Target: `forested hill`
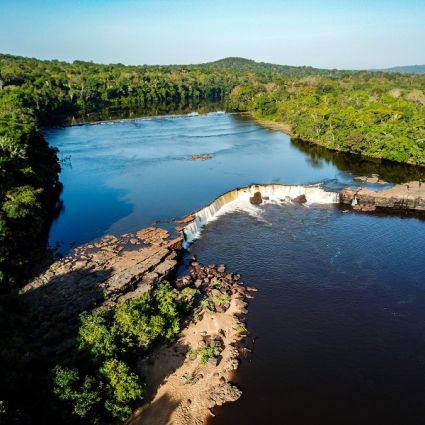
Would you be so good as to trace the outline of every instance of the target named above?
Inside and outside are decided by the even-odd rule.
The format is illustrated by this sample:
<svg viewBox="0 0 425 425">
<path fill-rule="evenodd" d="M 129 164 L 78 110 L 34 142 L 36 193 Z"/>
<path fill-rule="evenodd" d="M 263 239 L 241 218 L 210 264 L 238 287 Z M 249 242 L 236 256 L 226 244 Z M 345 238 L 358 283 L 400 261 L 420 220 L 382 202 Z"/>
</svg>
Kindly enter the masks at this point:
<svg viewBox="0 0 425 425">
<path fill-rule="evenodd" d="M 395 73 L 400 73 L 421 74 L 425 74 L 425 64 L 423 65 L 418 65 L 402 66 L 398 66 L 384 69 L 380 70 L 384 72 Z"/>
<path fill-rule="evenodd" d="M 343 73 L 347 71 L 342 71 L 326 69 L 321 69 L 308 66 L 297 66 L 281 65 L 262 62 L 257 62 L 253 60 L 237 57 L 228 57 L 223 59 L 199 65 L 201 68 L 216 70 L 230 70 L 238 72 L 244 72 L 264 74 L 279 74 L 291 76 L 325 75 L 335 75 Z"/>
</svg>

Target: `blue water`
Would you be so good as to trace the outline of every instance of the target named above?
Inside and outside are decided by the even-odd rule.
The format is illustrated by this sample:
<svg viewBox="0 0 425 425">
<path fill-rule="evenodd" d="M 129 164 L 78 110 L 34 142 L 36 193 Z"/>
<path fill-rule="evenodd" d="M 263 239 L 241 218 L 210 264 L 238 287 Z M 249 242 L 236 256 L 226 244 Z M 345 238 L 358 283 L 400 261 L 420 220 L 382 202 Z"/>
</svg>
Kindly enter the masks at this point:
<svg viewBox="0 0 425 425">
<path fill-rule="evenodd" d="M 246 344 L 254 350 L 242 363 L 234 380 L 245 392 L 239 401 L 215 409 L 216 417 L 212 425 L 238 424 L 255 425 L 271 424 L 314 425 L 420 425 L 425 421 L 425 221 L 414 218 L 389 217 L 342 212 L 339 208 L 267 205 L 260 207 L 261 214 L 258 218 L 245 214 L 229 214 L 207 225 L 200 239 L 189 249 L 202 263 L 224 263 L 232 270 L 241 271 L 244 283 L 259 288 L 249 305 L 248 326 L 250 334 Z"/>
<path fill-rule="evenodd" d="M 245 393 L 239 401 L 217 409 L 214 424 L 365 425 L 420 425 L 424 423 L 425 411 L 425 220 L 413 217 L 344 212 L 335 206 L 307 207 L 302 205 L 261 205 L 255 217 L 242 213 L 225 215 L 208 225 L 189 250 L 205 263 L 225 263 L 230 269 L 241 273 L 245 282 L 260 289 L 249 307 L 248 324 L 252 354 L 244 359 L 235 379 Z M 158 117 L 93 124 L 46 130 L 45 134 L 50 144 L 58 148 L 64 161 L 61 179 L 64 185 L 62 196 L 64 207 L 51 229 L 50 244 L 63 243 L 62 251 L 66 252 L 72 242 L 83 243 L 107 233 L 126 233 L 154 223 L 173 228 L 172 220 L 199 208 L 227 190 L 253 183 L 278 183 L 295 184 L 320 183 L 333 189 L 356 184 L 352 177 L 376 171 L 389 181 L 412 181 L 417 171 L 408 167 L 373 163 L 333 153 L 313 146 L 291 141 L 281 132 L 268 130 L 241 116 L 224 114 L 210 114 L 199 116 Z M 199 154 L 213 154 L 212 160 L 192 161 L 187 158 Z"/>
<path fill-rule="evenodd" d="M 353 184 L 351 172 L 341 171 L 329 160 L 312 161 L 310 156 L 289 142 L 289 137 L 282 132 L 268 130 L 245 118 L 235 115 L 214 113 L 200 116 L 170 116 L 107 122 L 46 130 L 45 135 L 50 144 L 58 148 L 60 158 L 65 159 L 61 179 L 64 185 L 62 196 L 64 208 L 58 220 L 54 222 L 50 234 L 50 244 L 62 241 L 64 252 L 72 242 L 80 244 L 91 240 L 105 233 L 119 234 L 137 230 L 144 226 L 157 222 L 166 226 L 168 221 L 187 214 L 210 202 L 219 195 L 231 189 L 253 183 L 270 183 L 301 184 L 323 182 L 330 184 Z M 212 160 L 187 160 L 192 154 L 213 154 Z"/>
</svg>

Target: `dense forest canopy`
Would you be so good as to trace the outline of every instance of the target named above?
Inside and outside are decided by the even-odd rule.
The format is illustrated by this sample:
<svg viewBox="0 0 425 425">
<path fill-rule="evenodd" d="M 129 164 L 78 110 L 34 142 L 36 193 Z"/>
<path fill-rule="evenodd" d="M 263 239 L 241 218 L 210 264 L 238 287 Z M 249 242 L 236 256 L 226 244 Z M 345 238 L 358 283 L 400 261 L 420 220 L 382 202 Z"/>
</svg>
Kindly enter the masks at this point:
<svg viewBox="0 0 425 425">
<path fill-rule="evenodd" d="M 28 261 L 28 256 L 45 230 L 52 201 L 59 188 L 58 179 L 59 167 L 55 152 L 49 147 L 39 131 L 39 126 L 55 124 L 68 117 L 82 117 L 89 113 L 109 109 L 146 111 L 161 105 L 161 111 L 174 112 L 180 105 L 195 105 L 201 101 L 223 102 L 229 111 L 250 112 L 258 118 L 286 122 L 290 127 L 294 137 L 319 144 L 332 149 L 405 163 L 425 165 L 425 75 L 420 75 L 377 72 L 328 70 L 268 64 L 241 58 L 229 58 L 201 65 L 144 66 L 105 65 L 79 61 L 68 63 L 54 60 L 48 61 L 0 54 L 0 281 L 2 285 L 14 282 Z"/>
</svg>

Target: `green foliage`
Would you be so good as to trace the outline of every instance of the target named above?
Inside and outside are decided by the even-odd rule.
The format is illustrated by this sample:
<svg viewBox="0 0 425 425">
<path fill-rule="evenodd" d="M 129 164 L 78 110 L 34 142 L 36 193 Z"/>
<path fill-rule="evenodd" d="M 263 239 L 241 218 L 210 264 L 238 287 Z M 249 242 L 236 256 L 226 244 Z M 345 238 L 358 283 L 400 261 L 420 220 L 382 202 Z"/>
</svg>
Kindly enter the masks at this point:
<svg viewBox="0 0 425 425">
<path fill-rule="evenodd" d="M 127 300 L 116 307 L 108 309 L 100 309 L 91 313 L 82 314 L 78 340 L 82 361 L 72 368 L 56 367 L 54 371 L 54 380 L 55 394 L 62 400 L 71 404 L 73 413 L 91 421 L 110 416 L 121 421 L 126 420 L 131 413 L 131 404 L 142 397 L 143 387 L 136 365 L 138 356 L 160 337 L 167 339 L 173 338 L 180 330 L 181 316 L 189 311 L 197 291 L 189 288 L 178 291 L 166 282 L 161 282 L 152 293 L 145 293 L 135 299 Z"/>
<path fill-rule="evenodd" d="M 183 375 L 181 379 L 183 384 L 186 385 L 191 384 L 194 380 L 195 377 L 194 374 L 190 373 L 187 373 Z"/>
<path fill-rule="evenodd" d="M 105 402 L 105 408 L 110 412 L 113 417 L 123 421 L 127 419 L 131 413 L 131 409 L 129 405 L 132 401 L 139 399 L 142 395 L 142 387 L 136 374 L 131 372 L 129 367 L 122 361 L 115 359 L 107 359 L 99 371 L 106 381 L 107 398 Z"/>
<path fill-rule="evenodd" d="M 80 379 L 78 370 L 74 368 L 69 368 L 57 366 L 53 371 L 54 379 L 54 393 L 60 400 L 68 402 L 73 406 L 73 413 L 81 417 L 85 417 L 90 414 L 93 414 L 93 410 L 97 404 L 101 399 L 100 394 L 101 384 L 100 386 L 92 376 L 85 376 L 83 380 Z"/>
<path fill-rule="evenodd" d="M 214 304 L 211 299 L 207 298 L 204 298 L 201 302 L 200 304 L 202 308 L 207 310 L 213 312 L 215 311 L 215 307 Z"/>
<path fill-rule="evenodd" d="M 224 304 L 229 303 L 231 299 L 230 295 L 226 294 L 222 294 L 220 295 L 216 295 L 211 297 L 211 301 L 216 305 L 220 305 Z"/>
<path fill-rule="evenodd" d="M 5 200 L 2 207 L 3 211 L 9 219 L 21 219 L 29 217 L 36 210 L 41 210 L 41 205 L 38 199 L 39 194 L 42 192 L 42 189 L 35 189 L 30 186 L 21 186 L 14 188 L 5 193 Z"/>
<path fill-rule="evenodd" d="M 207 364 L 210 358 L 213 358 L 219 356 L 221 352 L 221 347 L 217 344 L 213 343 L 211 344 L 206 346 L 199 349 L 197 352 L 198 357 L 201 364 Z"/>
<path fill-rule="evenodd" d="M 55 151 L 48 147 L 47 143 L 37 130 L 36 121 L 31 111 L 24 108 L 16 101 L 16 97 L 9 94 L 3 89 L 0 93 L 0 290 L 6 290 L 5 285 L 14 283 L 22 278 L 29 256 L 33 255 L 48 220 L 49 206 L 52 202 L 53 196 L 57 191 L 59 166 L 57 160 Z"/>
<path fill-rule="evenodd" d="M 255 81 L 234 87 L 227 101 L 229 109 L 237 111 L 251 111 L 257 118 L 284 122 L 291 127 L 293 136 L 302 140 L 313 142 L 334 150 L 343 151 L 375 158 L 380 158 L 398 162 L 425 165 L 425 92 L 425 76 L 398 75 L 364 72 L 337 74 L 330 78 L 320 74 L 303 78 L 296 77 L 273 79 L 273 84 Z"/>
<path fill-rule="evenodd" d="M 241 323 L 238 323 L 235 328 L 235 329 L 239 334 L 243 334 L 247 333 L 247 329 L 245 325 Z"/>
<path fill-rule="evenodd" d="M 80 348 L 87 348 L 95 358 L 110 357 L 115 354 L 117 348 L 115 338 L 111 331 L 112 311 L 108 310 L 98 310 L 93 313 L 83 313 L 81 316 L 81 325 L 79 331 L 79 344 Z"/>
</svg>

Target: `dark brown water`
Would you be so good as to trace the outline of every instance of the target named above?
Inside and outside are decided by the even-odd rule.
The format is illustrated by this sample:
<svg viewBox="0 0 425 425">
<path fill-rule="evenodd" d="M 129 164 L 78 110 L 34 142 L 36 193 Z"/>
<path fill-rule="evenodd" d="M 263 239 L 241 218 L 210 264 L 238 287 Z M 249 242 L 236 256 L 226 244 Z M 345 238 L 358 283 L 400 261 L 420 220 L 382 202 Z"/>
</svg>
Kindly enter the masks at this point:
<svg viewBox="0 0 425 425">
<path fill-rule="evenodd" d="M 255 342 L 253 354 L 243 361 L 235 381 L 245 392 L 239 401 L 215 410 L 217 416 L 213 425 L 242 424 L 338 425 L 343 424 L 424 424 L 425 413 L 425 223 L 415 218 L 383 217 L 343 212 L 337 208 L 327 207 L 277 206 L 264 206 L 258 218 L 242 213 L 225 215 L 207 225 L 201 237 L 189 250 L 205 263 L 225 263 L 233 270 L 241 270 L 246 284 L 257 286 L 259 291 L 249 307 L 248 327 Z"/>
</svg>

